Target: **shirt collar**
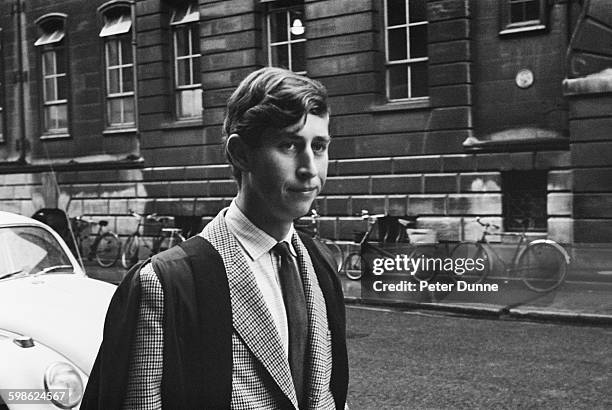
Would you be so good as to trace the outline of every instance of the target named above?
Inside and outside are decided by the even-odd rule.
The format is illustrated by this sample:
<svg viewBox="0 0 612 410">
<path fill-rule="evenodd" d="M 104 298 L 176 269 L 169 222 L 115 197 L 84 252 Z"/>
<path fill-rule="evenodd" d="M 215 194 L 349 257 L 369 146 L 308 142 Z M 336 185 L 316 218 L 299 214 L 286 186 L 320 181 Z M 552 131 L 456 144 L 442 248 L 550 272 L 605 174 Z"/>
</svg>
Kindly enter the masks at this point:
<svg viewBox="0 0 612 410">
<path fill-rule="evenodd" d="M 250 258 L 256 260 L 266 253 L 270 252 L 277 242 L 274 238 L 253 224 L 239 208 L 234 199 L 231 203 L 225 215 L 225 219 L 229 230 L 234 236 Z M 292 238 L 295 231 L 292 223 L 288 233 L 282 241 L 288 242 L 291 253 L 297 258 L 297 254 L 292 243 Z"/>
</svg>

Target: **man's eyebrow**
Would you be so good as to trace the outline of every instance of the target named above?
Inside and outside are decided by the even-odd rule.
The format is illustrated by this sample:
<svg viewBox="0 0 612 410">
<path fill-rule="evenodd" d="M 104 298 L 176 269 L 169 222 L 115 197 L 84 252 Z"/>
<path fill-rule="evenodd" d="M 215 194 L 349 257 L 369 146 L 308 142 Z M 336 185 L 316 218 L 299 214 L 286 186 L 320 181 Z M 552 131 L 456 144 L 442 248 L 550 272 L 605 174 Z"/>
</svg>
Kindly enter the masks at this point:
<svg viewBox="0 0 612 410">
<path fill-rule="evenodd" d="M 294 132 L 292 131 L 280 131 L 273 139 L 281 139 L 293 141 L 300 141 L 305 138 L 297 134 L 299 131 Z M 328 135 L 317 135 L 313 137 L 313 141 L 323 141 L 327 143 L 331 143 L 331 136 L 327 134 Z"/>
</svg>

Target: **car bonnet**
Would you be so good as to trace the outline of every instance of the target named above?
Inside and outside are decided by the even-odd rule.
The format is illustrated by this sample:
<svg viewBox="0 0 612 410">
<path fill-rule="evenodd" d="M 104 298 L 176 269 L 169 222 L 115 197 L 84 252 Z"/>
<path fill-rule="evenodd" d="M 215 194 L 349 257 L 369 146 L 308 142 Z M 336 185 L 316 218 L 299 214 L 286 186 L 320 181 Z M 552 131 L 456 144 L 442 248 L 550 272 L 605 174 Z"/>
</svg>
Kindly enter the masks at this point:
<svg viewBox="0 0 612 410">
<path fill-rule="evenodd" d="M 104 320 L 110 299 L 116 287 L 107 283 L 72 274 L 48 274 L 35 277 L 25 277 L 0 281 L 0 328 L 32 337 L 36 343 L 41 343 L 61 354 L 89 375 L 102 338 Z"/>
</svg>

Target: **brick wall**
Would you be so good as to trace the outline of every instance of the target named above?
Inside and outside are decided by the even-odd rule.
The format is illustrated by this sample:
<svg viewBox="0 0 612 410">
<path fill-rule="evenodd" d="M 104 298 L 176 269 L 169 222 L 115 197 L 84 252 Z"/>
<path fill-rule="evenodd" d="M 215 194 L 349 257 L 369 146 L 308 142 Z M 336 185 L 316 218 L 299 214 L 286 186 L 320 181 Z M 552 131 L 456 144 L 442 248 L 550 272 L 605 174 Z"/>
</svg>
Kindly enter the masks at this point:
<svg viewBox="0 0 612 410">
<path fill-rule="evenodd" d="M 440 228 L 442 239 L 474 238 L 478 233 L 473 219 L 480 214 L 499 224 L 502 216 L 501 172 L 509 170 L 548 170 L 548 235 L 562 242 L 598 235 L 595 218 L 609 219 L 606 213 L 609 197 L 609 97 L 572 100 L 572 119 L 568 128 L 566 100 L 561 89 L 567 27 L 564 2 L 550 3 L 550 30 L 535 34 L 499 38 L 498 1 L 428 0 L 429 100 L 418 104 L 385 102 L 382 0 L 310 0 L 305 2 L 308 75 L 323 82 L 329 90 L 332 112 L 329 180 L 317 204 L 321 214 L 323 235 L 351 241 L 353 230 L 363 229 L 360 211 L 418 216 L 418 226 Z M 103 108 L 100 72 L 101 56 L 96 9 L 102 2 L 88 2 L 87 7 L 76 7 L 76 0 L 54 2 L 33 2 L 28 15 L 29 44 L 35 40 L 34 19 L 47 12 L 60 11 L 68 13 L 73 61 L 71 68 L 74 134 L 70 140 L 41 144 L 33 130 L 27 135 L 34 143 L 33 154 L 80 161 L 88 155 L 141 157 L 143 162 L 139 169 L 105 168 L 70 169 L 70 163 L 56 169 L 57 188 L 47 169 L 1 171 L 0 208 L 31 214 L 36 209 L 54 201 L 61 206 L 70 203 L 69 213 L 111 218 L 114 230 L 127 234 L 134 222 L 127 210 L 186 216 L 196 215 L 208 220 L 230 201 L 237 191 L 223 156 L 221 127 L 226 99 L 245 76 L 266 63 L 262 31 L 264 5 L 252 0 L 200 1 L 201 74 L 204 118 L 194 121 L 174 121 L 168 2 L 157 0 L 140 0 L 135 3 L 139 123 L 139 135 L 104 135 L 100 113 Z M 562 149 L 468 152 L 462 143 L 468 138 L 526 126 L 552 130 L 562 137 L 572 134 L 572 152 Z M 523 65 L 532 67 L 536 81 L 525 93 L 515 88 L 514 75 Z M 0 158 L 7 161 L 15 159 L 15 122 L 13 110 L 9 116 L 10 142 L 0 146 Z M 12 39 L 10 10 L 0 18 L 5 29 L 3 40 Z M 7 84 L 7 106 L 14 104 L 15 84 Z M 31 109 L 29 128 L 38 129 L 38 113 Z M 15 64 L 10 40 L 4 65 Z M 37 107 L 38 95 L 33 92 L 30 105 Z M 35 51 L 29 51 L 35 66 Z"/>
</svg>

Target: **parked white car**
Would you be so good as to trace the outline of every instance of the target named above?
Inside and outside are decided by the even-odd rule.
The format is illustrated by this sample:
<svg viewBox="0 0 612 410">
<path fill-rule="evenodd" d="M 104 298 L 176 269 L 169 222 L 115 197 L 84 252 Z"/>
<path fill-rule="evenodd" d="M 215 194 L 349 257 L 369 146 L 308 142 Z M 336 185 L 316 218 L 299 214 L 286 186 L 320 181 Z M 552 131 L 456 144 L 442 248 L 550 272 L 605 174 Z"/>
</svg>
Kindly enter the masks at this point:
<svg viewBox="0 0 612 410">
<path fill-rule="evenodd" d="M 88 278 L 59 235 L 46 225 L 33 219 L 15 214 L 0 211 L 0 410 L 11 409 L 58 409 L 78 408 L 102 338 L 104 318 L 115 286 L 104 282 Z"/>
</svg>

